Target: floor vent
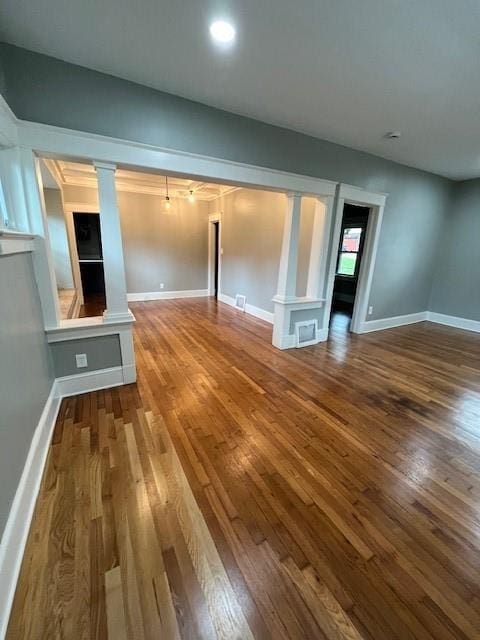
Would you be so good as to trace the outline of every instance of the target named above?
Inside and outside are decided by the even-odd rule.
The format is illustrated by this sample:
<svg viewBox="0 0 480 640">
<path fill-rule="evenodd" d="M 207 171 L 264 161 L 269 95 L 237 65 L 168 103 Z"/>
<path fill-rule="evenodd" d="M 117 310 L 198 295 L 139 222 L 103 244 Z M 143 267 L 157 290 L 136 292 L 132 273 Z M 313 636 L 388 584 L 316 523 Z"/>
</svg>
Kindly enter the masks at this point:
<svg viewBox="0 0 480 640">
<path fill-rule="evenodd" d="M 246 300 L 246 296 L 238 294 L 237 294 L 235 298 L 235 307 L 243 311 L 245 310 Z"/>
<path fill-rule="evenodd" d="M 295 323 L 295 343 L 297 347 L 301 347 L 316 344 L 317 342 L 317 336 L 318 326 L 317 319 L 313 319 L 311 320 L 303 321 Z"/>
</svg>

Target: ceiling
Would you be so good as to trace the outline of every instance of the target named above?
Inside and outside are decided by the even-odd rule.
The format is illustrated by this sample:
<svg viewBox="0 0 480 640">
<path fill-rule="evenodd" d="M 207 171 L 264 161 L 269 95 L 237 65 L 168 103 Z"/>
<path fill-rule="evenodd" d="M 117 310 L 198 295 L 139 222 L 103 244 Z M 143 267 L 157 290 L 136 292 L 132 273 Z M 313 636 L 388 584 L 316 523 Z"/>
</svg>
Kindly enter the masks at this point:
<svg viewBox="0 0 480 640">
<path fill-rule="evenodd" d="M 74 186 L 97 188 L 97 178 L 93 164 L 68 162 L 61 160 L 42 160 L 41 167 L 43 186 L 49 188 L 59 188 L 59 184 Z M 126 170 L 118 168 L 115 173 L 117 191 L 122 191 L 160 196 L 164 198 L 167 194 L 166 176 L 157 174 Z M 202 182 L 185 178 L 168 176 L 168 193 L 170 197 L 187 198 L 191 195 L 189 191 L 193 191 L 193 195 L 196 200 L 211 201 L 221 196 L 236 190 L 237 187 Z"/>
<path fill-rule="evenodd" d="M 174 2 L 163 0 L 98 0 L 94 2 L 67 2 L 60 0 L 2 0 L 0 7 L 0 38 L 15 44 L 195 100 L 346 145 L 456 179 L 480 177 L 480 3 L 476 0 L 298 0 L 186 0 Z M 228 51 L 218 51 L 209 40 L 208 26 L 214 18 L 229 18 L 237 28 L 237 43 Z M 403 136 L 397 140 L 385 139 L 385 132 L 399 129 Z"/>
</svg>

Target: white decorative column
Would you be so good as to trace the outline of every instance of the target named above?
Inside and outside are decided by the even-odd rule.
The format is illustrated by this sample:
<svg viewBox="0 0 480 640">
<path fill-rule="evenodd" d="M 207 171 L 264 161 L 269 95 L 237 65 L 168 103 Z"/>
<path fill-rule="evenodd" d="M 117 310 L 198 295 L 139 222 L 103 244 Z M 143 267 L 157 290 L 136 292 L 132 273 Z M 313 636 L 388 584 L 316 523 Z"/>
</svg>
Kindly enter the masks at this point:
<svg viewBox="0 0 480 640">
<path fill-rule="evenodd" d="M 315 205 L 308 276 L 306 293 L 307 297 L 314 298 L 322 297 L 324 292 L 328 245 L 329 241 L 328 232 L 331 222 L 333 198 L 329 196 L 328 197 L 318 198 Z"/>
<path fill-rule="evenodd" d="M 296 297 L 296 287 L 298 252 L 298 246 L 300 225 L 301 203 L 301 194 L 295 193 L 289 193 L 287 196 L 287 207 L 284 226 L 283 237 L 280 261 L 277 291 L 275 299 L 280 300 L 288 300 Z"/>
<path fill-rule="evenodd" d="M 29 230 L 35 237 L 35 248 L 32 257 L 40 299 L 45 329 L 49 329 L 57 327 L 60 321 L 60 314 L 54 267 L 50 243 L 41 176 L 38 161 L 31 149 L 25 148 L 18 148 L 18 155 L 23 195 L 18 191 L 15 197 L 15 206 L 24 208 L 25 212 L 24 217 L 23 228 Z"/>
<path fill-rule="evenodd" d="M 100 215 L 100 226 L 101 230 L 106 301 L 106 308 L 104 315 L 104 322 L 119 322 L 133 319 L 128 307 L 124 261 L 120 221 L 116 194 L 115 175 L 116 165 L 102 162 L 94 162 L 98 180 L 98 192 Z"/>
<path fill-rule="evenodd" d="M 288 303 L 296 300 L 296 287 L 301 206 L 301 193 L 288 193 L 287 198 L 287 205 L 284 225 L 283 236 L 278 278 L 277 293 L 273 299 L 274 303 L 274 321 L 272 342 L 274 346 L 283 349 L 291 346 L 288 339 L 290 319 L 290 315 Z"/>
<path fill-rule="evenodd" d="M 115 323 L 120 325 L 119 332 L 120 346 L 122 357 L 122 371 L 124 384 L 133 383 L 136 379 L 136 370 L 132 328 L 131 324 L 135 319 L 128 306 L 123 249 L 120 220 L 116 194 L 115 175 L 116 165 L 108 163 L 96 162 L 94 164 L 97 173 L 99 205 L 106 301 L 106 309 L 104 313 L 104 323 Z"/>
<path fill-rule="evenodd" d="M 286 216 L 280 264 L 277 295 L 273 299 L 274 305 L 274 324 L 272 344 L 281 349 L 312 345 L 326 338 L 322 330 L 323 312 L 327 259 L 332 215 L 333 190 L 327 196 L 318 196 L 314 214 L 306 296 L 296 297 L 296 284 L 301 202 L 301 194 L 292 194 L 288 195 Z"/>
</svg>

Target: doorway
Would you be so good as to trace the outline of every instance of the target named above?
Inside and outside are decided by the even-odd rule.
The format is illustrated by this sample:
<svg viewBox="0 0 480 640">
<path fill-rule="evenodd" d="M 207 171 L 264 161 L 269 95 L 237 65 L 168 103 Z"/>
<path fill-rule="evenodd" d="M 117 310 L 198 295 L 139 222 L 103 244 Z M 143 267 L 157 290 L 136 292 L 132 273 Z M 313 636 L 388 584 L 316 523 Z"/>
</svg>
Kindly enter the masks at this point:
<svg viewBox="0 0 480 640">
<path fill-rule="evenodd" d="M 73 212 L 73 218 L 75 238 L 81 282 L 83 304 L 80 309 L 79 317 L 85 317 L 101 315 L 105 309 L 106 305 L 103 257 L 99 213 Z"/>
<path fill-rule="evenodd" d="M 218 299 L 221 292 L 221 219 L 220 214 L 212 214 L 209 216 L 208 247 L 208 295 Z"/>
<path fill-rule="evenodd" d="M 218 285 L 219 279 L 218 281 L 219 271 L 219 221 L 215 221 L 217 222 L 213 222 L 214 232 L 214 297 L 218 299 Z"/>
<path fill-rule="evenodd" d="M 354 310 L 363 255 L 369 215 L 370 211 L 368 207 L 345 203 L 343 213 L 340 234 L 340 240 L 337 253 L 331 312 L 331 321 L 336 325 L 349 329 Z"/>
<path fill-rule="evenodd" d="M 384 210 L 387 194 L 376 192 L 370 192 L 354 186 L 341 184 L 338 190 L 336 210 L 334 215 L 330 249 L 328 256 L 327 280 L 325 291 L 325 309 L 322 321 L 322 330 L 327 340 L 332 316 L 331 310 L 333 299 L 333 294 L 339 257 L 339 253 L 349 253 L 339 251 L 343 238 L 342 234 L 344 214 L 348 204 L 368 212 L 367 223 L 364 234 L 361 259 L 352 260 L 344 260 L 342 266 L 352 268 L 352 262 L 355 267 L 358 260 L 358 266 L 352 316 L 344 316 L 344 331 L 349 331 L 353 333 L 361 333 L 370 330 L 367 323 L 367 316 L 372 314 L 374 309 L 370 301 L 370 296 L 378 246 L 379 242 Z"/>
</svg>

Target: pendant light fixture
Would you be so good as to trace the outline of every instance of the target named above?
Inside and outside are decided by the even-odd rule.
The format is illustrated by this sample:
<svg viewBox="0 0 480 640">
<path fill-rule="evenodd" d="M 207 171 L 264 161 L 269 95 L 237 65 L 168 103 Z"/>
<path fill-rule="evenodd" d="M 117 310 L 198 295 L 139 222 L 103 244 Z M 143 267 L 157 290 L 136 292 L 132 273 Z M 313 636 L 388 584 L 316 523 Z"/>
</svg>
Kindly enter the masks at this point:
<svg viewBox="0 0 480 640">
<path fill-rule="evenodd" d="M 168 185 L 168 178 L 169 177 L 165 176 L 166 186 L 165 209 L 170 209 L 171 205 L 169 194 Z"/>
<path fill-rule="evenodd" d="M 188 200 L 190 203 L 194 203 L 195 202 L 195 198 L 193 190 L 190 190 L 188 198 Z"/>
</svg>

